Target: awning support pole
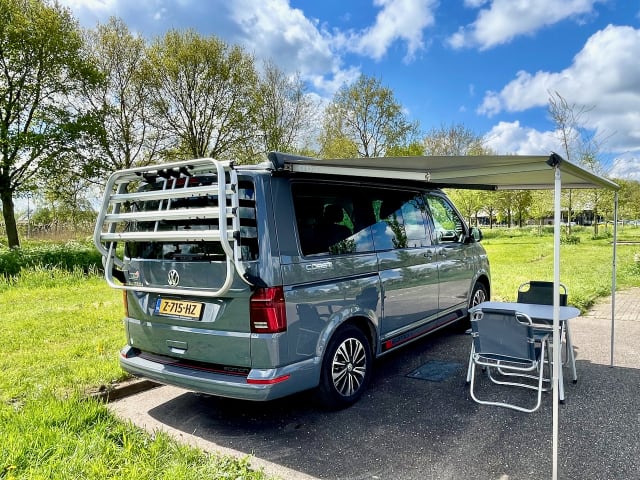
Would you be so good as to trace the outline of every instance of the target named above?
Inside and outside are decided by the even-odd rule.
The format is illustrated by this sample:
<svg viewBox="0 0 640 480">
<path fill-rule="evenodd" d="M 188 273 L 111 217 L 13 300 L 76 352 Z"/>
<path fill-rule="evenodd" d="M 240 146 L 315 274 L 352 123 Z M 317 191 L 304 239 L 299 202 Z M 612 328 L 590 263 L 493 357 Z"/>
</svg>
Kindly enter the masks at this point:
<svg viewBox="0 0 640 480">
<path fill-rule="evenodd" d="M 613 252 L 612 267 L 611 308 L 611 342 L 610 365 L 612 368 L 614 365 L 615 321 L 615 305 L 616 289 L 617 287 L 616 282 L 617 260 L 617 235 L 618 213 L 618 192 L 614 191 L 614 215 L 613 238 Z"/>
<path fill-rule="evenodd" d="M 552 341 L 553 347 L 552 374 L 553 390 L 553 465 L 552 476 L 553 480 L 557 480 L 558 476 L 557 468 L 558 466 L 558 421 L 559 413 L 558 409 L 559 399 L 559 381 L 560 353 L 561 349 L 559 329 L 559 312 L 560 258 L 561 202 L 561 174 L 559 165 L 555 165 L 554 200 L 554 285 L 553 308 L 553 336 Z"/>
</svg>

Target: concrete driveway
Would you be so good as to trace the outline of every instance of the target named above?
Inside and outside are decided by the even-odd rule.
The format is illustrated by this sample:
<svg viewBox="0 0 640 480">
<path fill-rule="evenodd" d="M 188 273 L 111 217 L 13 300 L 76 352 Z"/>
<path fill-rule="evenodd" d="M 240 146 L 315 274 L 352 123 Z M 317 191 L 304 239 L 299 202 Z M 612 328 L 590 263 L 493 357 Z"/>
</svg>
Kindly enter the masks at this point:
<svg viewBox="0 0 640 480">
<path fill-rule="evenodd" d="M 188 443 L 219 453 L 252 457 L 252 465 L 285 479 L 511 479 L 552 478 L 552 415 L 551 394 L 544 395 L 542 407 L 532 415 L 478 404 L 471 400 L 465 380 L 470 337 L 448 328 L 378 361 L 372 384 L 361 400 L 351 408 L 336 412 L 326 412 L 317 407 L 311 392 L 267 403 L 255 403 L 211 397 L 171 387 L 159 387 L 109 404 L 118 415 L 152 431 L 161 429 Z M 559 407 L 559 478 L 588 479 L 640 479 L 640 350 L 636 346 L 640 339 L 640 289 L 634 289 L 617 295 L 616 344 L 615 368 L 609 367 L 611 306 L 605 300 L 586 315 L 571 322 L 577 354 L 578 384 L 566 383 L 567 402 Z M 419 368 L 425 374 L 442 374 L 425 379 L 425 375 L 411 376 Z"/>
</svg>

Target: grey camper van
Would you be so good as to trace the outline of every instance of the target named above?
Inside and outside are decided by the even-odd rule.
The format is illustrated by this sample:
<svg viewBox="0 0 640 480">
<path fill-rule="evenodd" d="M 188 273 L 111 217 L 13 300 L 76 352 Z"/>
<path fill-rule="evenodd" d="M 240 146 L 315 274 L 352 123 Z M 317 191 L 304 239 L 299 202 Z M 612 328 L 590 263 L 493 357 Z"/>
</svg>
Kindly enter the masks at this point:
<svg viewBox="0 0 640 480">
<path fill-rule="evenodd" d="M 361 168 L 337 167 L 331 162 L 270 152 L 267 162 L 244 167 L 211 159 L 199 159 L 117 171 L 109 178 L 94 235 L 94 242 L 103 255 L 107 282 L 124 293 L 126 342 L 119 359 L 126 372 L 162 383 L 219 396 L 264 401 L 315 388 L 322 403 L 335 409 L 357 402 L 370 378 L 374 359 L 451 323 L 467 319 L 468 308 L 490 297 L 489 265 L 478 230 L 469 228 L 445 194 L 427 181 L 400 179 L 371 173 L 364 158 Z"/>
</svg>

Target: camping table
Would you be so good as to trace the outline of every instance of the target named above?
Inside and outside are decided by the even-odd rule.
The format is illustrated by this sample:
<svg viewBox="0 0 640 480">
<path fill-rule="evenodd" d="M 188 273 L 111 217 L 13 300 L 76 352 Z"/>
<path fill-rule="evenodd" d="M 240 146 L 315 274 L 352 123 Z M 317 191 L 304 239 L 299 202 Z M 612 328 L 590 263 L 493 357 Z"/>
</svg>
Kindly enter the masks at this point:
<svg viewBox="0 0 640 480">
<path fill-rule="evenodd" d="M 491 309 L 516 311 L 529 316 L 536 325 L 534 326 L 536 330 L 552 331 L 553 325 L 553 305 L 547 305 L 513 302 L 503 302 L 487 301 L 479 304 L 470 309 L 471 313 L 484 308 Z M 559 317 L 561 331 L 560 334 L 560 341 L 562 341 L 563 334 L 566 334 L 567 344 L 566 344 L 568 359 L 571 363 L 574 384 L 577 380 L 577 375 L 575 365 L 575 359 L 568 326 L 568 320 L 580 316 L 580 309 L 570 306 L 560 306 Z M 559 373 L 559 400 L 564 402 L 564 387 L 562 367 L 560 364 Z"/>
</svg>

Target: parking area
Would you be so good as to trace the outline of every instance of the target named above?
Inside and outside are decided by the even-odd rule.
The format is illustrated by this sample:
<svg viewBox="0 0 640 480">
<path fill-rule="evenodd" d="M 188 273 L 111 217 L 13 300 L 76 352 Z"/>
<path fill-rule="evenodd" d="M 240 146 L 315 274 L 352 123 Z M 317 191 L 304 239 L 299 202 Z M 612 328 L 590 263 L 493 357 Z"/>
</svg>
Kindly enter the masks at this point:
<svg viewBox="0 0 640 480">
<path fill-rule="evenodd" d="M 181 440 L 209 451 L 242 456 L 250 455 L 254 466 L 285 479 L 426 479 L 501 479 L 551 478 L 552 468 L 552 415 L 551 394 L 546 394 L 539 411 L 527 414 L 501 408 L 479 405 L 471 400 L 465 378 L 471 337 L 452 329 L 446 329 L 378 361 L 372 383 L 362 399 L 353 407 L 337 412 L 323 411 L 316 405 L 311 392 L 267 403 L 254 403 L 206 396 L 171 387 L 158 387 L 109 404 L 118 415 L 152 431 L 161 429 Z M 578 384 L 566 384 L 567 401 L 559 407 L 559 439 L 558 472 L 560 478 L 595 479 L 640 479 L 640 361 L 640 288 L 621 292 L 616 296 L 615 367 L 610 367 L 611 304 L 606 299 L 585 315 L 571 321 L 577 355 Z"/>
</svg>

